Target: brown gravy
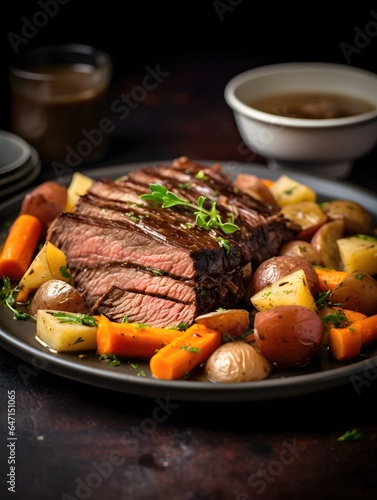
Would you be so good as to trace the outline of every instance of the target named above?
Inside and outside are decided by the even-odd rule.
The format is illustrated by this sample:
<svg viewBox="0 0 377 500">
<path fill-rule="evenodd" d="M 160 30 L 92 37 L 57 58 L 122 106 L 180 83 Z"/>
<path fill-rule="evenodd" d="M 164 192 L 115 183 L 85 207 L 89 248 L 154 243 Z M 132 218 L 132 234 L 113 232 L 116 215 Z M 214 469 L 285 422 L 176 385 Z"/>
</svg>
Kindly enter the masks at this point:
<svg viewBox="0 0 377 500">
<path fill-rule="evenodd" d="M 372 103 L 346 95 L 327 93 L 301 92 L 303 93 L 284 93 L 271 95 L 252 101 L 247 102 L 251 107 L 267 113 L 294 118 L 309 119 L 326 119 L 348 117 L 372 111 L 376 108 Z"/>
</svg>

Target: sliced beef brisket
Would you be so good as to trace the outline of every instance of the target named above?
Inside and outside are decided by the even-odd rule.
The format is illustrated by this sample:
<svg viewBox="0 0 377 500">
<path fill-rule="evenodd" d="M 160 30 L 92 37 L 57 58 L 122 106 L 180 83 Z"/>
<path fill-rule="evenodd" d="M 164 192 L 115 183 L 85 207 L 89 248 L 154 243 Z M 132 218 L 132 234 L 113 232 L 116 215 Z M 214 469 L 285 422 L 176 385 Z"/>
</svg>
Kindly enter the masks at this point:
<svg viewBox="0 0 377 500">
<path fill-rule="evenodd" d="M 118 322 L 127 316 L 129 321 L 147 323 L 156 326 L 172 326 L 183 322 L 192 323 L 197 315 L 222 307 L 235 308 L 246 291 L 242 273 L 244 266 L 251 263 L 255 266 L 275 254 L 282 243 L 293 239 L 299 228 L 291 227 L 279 210 L 235 189 L 228 175 L 216 164 L 211 167 L 195 163 L 184 157 L 168 165 L 158 165 L 139 168 L 116 180 L 102 179 L 94 182 L 88 193 L 79 200 L 73 213 L 61 213 L 50 227 L 47 238 L 64 251 L 70 269 L 74 272 L 75 285 L 84 294 L 93 313 L 101 313 Z M 240 229 L 231 235 L 226 235 L 219 230 L 204 230 L 194 224 L 193 209 L 185 207 L 162 208 L 141 200 L 140 195 L 150 192 L 150 184 L 161 184 L 180 197 L 196 203 L 200 196 L 205 196 L 209 207 L 214 201 L 222 218 L 226 220 L 231 212 Z"/>
</svg>

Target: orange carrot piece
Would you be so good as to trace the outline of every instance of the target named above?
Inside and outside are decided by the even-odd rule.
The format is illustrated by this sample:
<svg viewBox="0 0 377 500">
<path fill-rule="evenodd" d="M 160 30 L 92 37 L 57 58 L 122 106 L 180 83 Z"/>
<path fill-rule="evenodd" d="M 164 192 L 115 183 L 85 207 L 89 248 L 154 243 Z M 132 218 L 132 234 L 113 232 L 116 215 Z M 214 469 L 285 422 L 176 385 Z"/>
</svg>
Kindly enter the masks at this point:
<svg viewBox="0 0 377 500">
<path fill-rule="evenodd" d="M 331 328 L 330 330 L 328 339 L 330 352 L 335 359 L 341 361 L 351 360 L 358 357 L 360 354 L 362 343 L 361 333 L 351 327 L 347 327 L 345 328 Z"/>
<path fill-rule="evenodd" d="M 377 315 L 374 315 L 358 320 L 352 323 L 348 328 L 349 328 L 361 334 L 362 344 L 368 344 L 376 340 L 377 340 Z"/>
<path fill-rule="evenodd" d="M 183 335 L 158 351 L 150 360 L 150 368 L 153 376 L 160 379 L 172 380 L 176 380 L 181 378 L 207 359 L 210 354 L 222 344 L 222 334 L 201 324 L 194 324 L 186 330 Z"/>
<path fill-rule="evenodd" d="M 42 225 L 38 218 L 29 214 L 22 214 L 16 218 L 11 227 L 4 243 L 0 257 L 0 279 L 6 277 L 13 281 L 20 281 L 22 277 L 27 270 L 31 262 L 41 234 L 42 229 Z"/>
<path fill-rule="evenodd" d="M 349 309 L 342 309 L 343 312 L 347 319 L 350 323 L 353 323 L 360 320 L 368 318 L 367 317 L 367 315 L 358 311 L 354 311 Z"/>
<path fill-rule="evenodd" d="M 316 272 L 318 277 L 319 285 L 322 291 L 332 290 L 342 281 L 350 274 L 345 271 L 341 271 L 333 269 L 330 269 L 315 267 Z"/>
<path fill-rule="evenodd" d="M 332 328 L 329 333 L 329 349 L 333 356 L 338 360 L 345 360 L 354 358 L 359 356 L 360 352 L 362 346 L 377 340 L 377 315 L 373 315 L 353 322 L 347 328 Z"/>
<path fill-rule="evenodd" d="M 270 188 L 274 185 L 274 181 L 270 179 L 265 178 L 261 178 L 261 182 L 268 188 Z"/>
<path fill-rule="evenodd" d="M 104 354 L 114 354 L 121 358 L 140 358 L 149 359 L 161 348 L 165 346 L 184 333 L 182 330 L 152 327 L 135 323 L 120 323 L 111 321 L 106 317 L 102 315 L 98 319 L 97 340 L 97 353 L 101 355 Z"/>
</svg>

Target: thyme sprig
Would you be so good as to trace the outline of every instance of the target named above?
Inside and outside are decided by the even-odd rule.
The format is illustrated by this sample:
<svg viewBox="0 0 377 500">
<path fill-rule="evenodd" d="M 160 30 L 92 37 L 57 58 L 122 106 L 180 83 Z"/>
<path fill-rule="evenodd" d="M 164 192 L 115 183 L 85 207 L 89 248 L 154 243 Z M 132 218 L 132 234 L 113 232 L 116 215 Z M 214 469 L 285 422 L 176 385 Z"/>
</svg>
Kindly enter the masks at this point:
<svg viewBox="0 0 377 500">
<path fill-rule="evenodd" d="M 204 205 L 206 198 L 202 196 L 199 197 L 196 205 L 186 200 L 179 197 L 173 193 L 167 190 L 167 188 L 159 184 L 149 184 L 149 186 L 151 193 L 142 194 L 139 198 L 153 203 L 159 205 L 163 208 L 169 208 L 175 206 L 182 205 L 193 209 L 196 220 L 196 225 L 206 230 L 213 229 L 220 229 L 227 234 L 231 234 L 240 229 L 234 222 L 233 214 L 229 214 L 227 222 L 223 222 L 216 206 L 215 200 L 211 205 L 210 209 L 206 209 Z"/>
</svg>

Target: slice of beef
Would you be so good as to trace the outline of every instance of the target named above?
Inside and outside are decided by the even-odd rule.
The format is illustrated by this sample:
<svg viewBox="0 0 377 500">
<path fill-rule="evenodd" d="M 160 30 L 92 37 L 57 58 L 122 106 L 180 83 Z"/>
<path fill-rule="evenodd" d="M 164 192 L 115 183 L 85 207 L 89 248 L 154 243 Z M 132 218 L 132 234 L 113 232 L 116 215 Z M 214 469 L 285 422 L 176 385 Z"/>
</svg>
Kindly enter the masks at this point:
<svg viewBox="0 0 377 500">
<path fill-rule="evenodd" d="M 151 220 L 134 221 L 126 215 L 122 220 L 103 218 L 104 210 L 97 207 L 97 216 L 83 215 L 79 213 L 61 213 L 50 226 L 47 238 L 65 253 L 69 265 L 72 271 L 80 268 L 91 267 L 112 262 L 128 262 L 148 268 L 159 270 L 175 276 L 191 279 L 196 279 L 204 275 L 221 275 L 239 267 L 241 258 L 240 247 L 234 247 L 229 251 L 219 246 L 218 242 L 205 231 L 198 232 L 198 227 L 189 231 L 178 228 L 169 231 L 169 226 L 165 226 L 165 230 L 160 232 L 151 224 Z"/>
<path fill-rule="evenodd" d="M 153 270 L 122 263 L 112 263 L 91 268 L 78 269 L 74 276 L 75 286 L 85 297 L 86 303 L 96 311 L 95 306 L 101 297 L 105 295 L 114 287 L 127 291 L 146 294 L 188 304 L 196 304 L 198 313 L 206 312 L 221 303 L 225 309 L 235 307 L 245 292 L 242 272 L 238 270 L 215 278 L 204 276 L 197 280 L 178 279 Z M 100 307 L 97 312 L 102 312 Z"/>
<path fill-rule="evenodd" d="M 157 327 L 175 327 L 182 323 L 192 324 L 197 316 L 197 305 L 181 303 L 162 298 L 134 292 L 125 291 L 114 286 L 112 289 L 99 300 L 94 309 L 101 310 L 103 314 L 115 321 L 121 322 L 127 316 L 128 321 L 134 323 L 142 323 Z"/>
</svg>

